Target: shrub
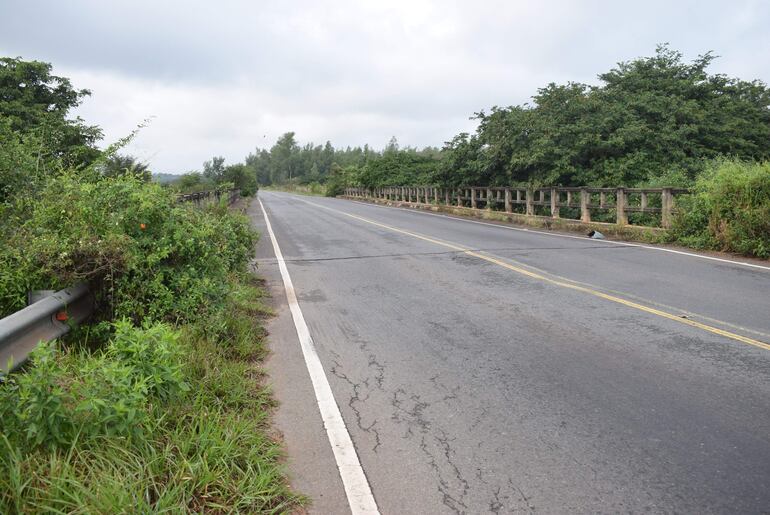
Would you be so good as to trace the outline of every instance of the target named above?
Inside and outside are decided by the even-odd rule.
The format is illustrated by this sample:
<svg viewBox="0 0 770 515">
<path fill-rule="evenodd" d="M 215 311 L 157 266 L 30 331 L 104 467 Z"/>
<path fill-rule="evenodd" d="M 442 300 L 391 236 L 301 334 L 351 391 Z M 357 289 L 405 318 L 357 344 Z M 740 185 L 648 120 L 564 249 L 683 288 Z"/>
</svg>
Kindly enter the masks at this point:
<svg viewBox="0 0 770 515">
<path fill-rule="evenodd" d="M 23 448 L 52 447 L 68 448 L 77 438 L 86 439 L 98 436 L 113 436 L 134 437 L 141 434 L 148 419 L 150 400 L 168 401 L 188 390 L 183 371 L 184 356 L 178 342 L 179 333 L 165 324 L 148 324 L 141 328 L 133 327 L 126 319 L 115 324 L 114 336 L 104 351 L 93 354 L 67 354 L 57 350 L 55 343 L 41 344 L 31 355 L 32 364 L 24 374 L 17 374 L 4 379 L 0 392 L 0 422 L 3 434 L 14 440 L 15 445 Z"/>
<path fill-rule="evenodd" d="M 755 163 L 724 159 L 715 160 L 705 173 L 697 179 L 692 195 L 682 198 L 669 235 L 671 239 L 696 248 L 709 248 L 766 258 L 770 257 L 770 163 Z"/>
<path fill-rule="evenodd" d="M 134 328 L 129 321 L 125 319 L 115 323 L 115 333 L 107 348 L 107 356 L 127 366 L 127 376 L 133 383 L 146 388 L 149 393 L 163 400 L 167 400 L 188 389 L 183 377 L 181 366 L 180 350 L 177 343 L 178 333 L 165 324 L 146 325 L 141 328 Z"/>
<path fill-rule="evenodd" d="M 72 174 L 64 174 L 50 181 L 31 205 L 16 207 L 26 215 L 5 230 L 8 243 L 0 252 L 0 315 L 6 315 L 24 306 L 25 294 L 28 289 L 59 289 L 81 281 L 89 281 L 98 294 L 104 317 L 108 319 L 126 317 L 138 323 L 144 320 L 189 321 L 222 302 L 227 293 L 228 274 L 243 268 L 252 254 L 255 235 L 244 216 L 231 214 L 217 206 L 205 210 L 177 203 L 173 194 L 157 184 L 147 183 L 130 175 L 91 181 Z"/>
</svg>

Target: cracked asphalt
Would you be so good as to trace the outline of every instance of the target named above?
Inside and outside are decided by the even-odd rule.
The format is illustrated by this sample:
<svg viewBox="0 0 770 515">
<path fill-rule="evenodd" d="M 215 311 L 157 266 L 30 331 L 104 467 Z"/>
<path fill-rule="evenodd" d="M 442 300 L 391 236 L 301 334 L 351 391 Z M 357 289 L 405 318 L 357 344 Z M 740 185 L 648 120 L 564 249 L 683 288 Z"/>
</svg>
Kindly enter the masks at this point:
<svg viewBox="0 0 770 515">
<path fill-rule="evenodd" d="M 341 200 L 259 192 L 288 266 L 310 332 L 380 510 L 384 513 L 652 512 L 657 513 L 768 513 L 770 509 L 770 351 L 587 294 L 537 280 L 466 254 L 345 216 L 340 211 L 436 239 L 453 242 L 550 277 L 579 282 L 594 289 L 765 342 L 770 342 L 770 271 L 585 239 L 563 238 Z M 272 355 L 267 367 L 280 405 L 274 417 L 286 445 L 293 485 L 312 499 L 311 513 L 344 513 L 349 510 L 300 351 L 270 243 L 265 234 L 258 247 L 257 262 L 273 293 L 277 316 L 269 325 Z M 249 212 L 255 226 L 264 233 L 264 221 L 256 201 Z"/>
</svg>

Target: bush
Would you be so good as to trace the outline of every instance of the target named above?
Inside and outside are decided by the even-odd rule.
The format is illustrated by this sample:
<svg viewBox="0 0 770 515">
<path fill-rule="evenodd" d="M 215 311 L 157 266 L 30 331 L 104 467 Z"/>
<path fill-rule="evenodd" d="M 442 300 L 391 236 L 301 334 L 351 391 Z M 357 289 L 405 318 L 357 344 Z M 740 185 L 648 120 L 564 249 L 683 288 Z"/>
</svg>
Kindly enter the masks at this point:
<svg viewBox="0 0 770 515">
<path fill-rule="evenodd" d="M 709 169 L 697 179 L 692 195 L 681 198 L 669 235 L 670 239 L 692 247 L 735 252 L 762 258 L 770 258 L 770 162 L 755 163 L 724 159 L 713 161 Z"/>
<path fill-rule="evenodd" d="M 130 507 L 137 512 L 290 513 L 303 501 L 290 491 L 282 475 L 280 445 L 270 437 L 268 409 L 274 405 L 255 359 L 264 356 L 262 320 L 269 310 L 261 303 L 266 293 L 255 279 L 247 283 L 245 275 L 236 277 L 224 306 L 214 314 L 214 329 L 207 319 L 176 330 L 163 323 L 134 328 L 125 320 L 115 324 L 113 337 L 104 350 L 94 353 L 58 351 L 53 344 L 38 348 L 26 373 L 10 376 L 0 387 L 0 513 L 50 512 L 119 513 Z"/>
<path fill-rule="evenodd" d="M 178 342 L 179 333 L 163 323 L 136 328 L 125 320 L 115 324 L 115 335 L 104 350 L 92 355 L 60 352 L 54 343 L 41 344 L 31 355 L 32 364 L 24 374 L 17 374 L 5 379 L 0 392 L 0 409 L 2 432 L 18 447 L 23 449 L 48 448 L 68 448 L 78 439 L 87 439 L 100 436 L 136 437 L 141 435 L 148 419 L 150 400 L 168 401 L 188 390 L 182 370 L 183 354 Z"/>
<path fill-rule="evenodd" d="M 227 293 L 228 274 L 243 269 L 252 253 L 256 235 L 244 216 L 229 213 L 222 206 L 203 209 L 177 203 L 173 194 L 155 183 L 146 183 L 130 175 L 93 181 L 71 174 L 64 174 L 50 181 L 30 206 L 17 206 L 16 211 L 25 213 L 13 227 L 6 227 L 7 244 L 0 252 L 0 315 L 6 315 L 23 307 L 26 291 L 30 289 L 59 289 L 83 281 L 89 281 L 98 295 L 106 319 L 126 317 L 140 324 L 144 320 L 188 321 L 222 303 Z"/>
<path fill-rule="evenodd" d="M 123 363 L 129 367 L 128 377 L 136 384 L 143 384 L 149 393 L 163 400 L 170 399 L 189 388 L 183 380 L 180 357 L 180 350 L 177 343 L 178 333 L 165 324 L 146 325 L 141 328 L 134 328 L 129 321 L 125 319 L 115 324 L 115 334 L 107 348 L 107 356 L 118 362 Z"/>
</svg>

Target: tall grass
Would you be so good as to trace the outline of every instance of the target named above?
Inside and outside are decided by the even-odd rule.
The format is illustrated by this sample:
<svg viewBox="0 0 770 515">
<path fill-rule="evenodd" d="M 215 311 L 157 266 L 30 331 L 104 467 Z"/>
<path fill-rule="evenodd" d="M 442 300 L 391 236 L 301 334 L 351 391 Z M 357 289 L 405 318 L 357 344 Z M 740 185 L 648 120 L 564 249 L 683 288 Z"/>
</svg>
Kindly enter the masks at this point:
<svg viewBox="0 0 770 515">
<path fill-rule="evenodd" d="M 709 169 L 697 179 L 693 194 L 679 200 L 678 213 L 669 234 L 670 239 L 691 247 L 740 253 L 761 258 L 770 258 L 770 163 L 745 162 L 736 160 L 721 159 L 713 162 Z"/>
<path fill-rule="evenodd" d="M 268 415 L 273 403 L 259 364 L 265 354 L 263 320 L 270 310 L 263 303 L 265 293 L 255 276 L 240 274 L 233 278 L 233 290 L 226 307 L 205 321 L 176 329 L 158 324 L 137 329 L 128 324 L 117 328 L 108 348 L 92 353 L 63 346 L 42 347 L 28 373 L 6 380 L 0 391 L 0 513 L 155 513 L 204 512 L 278 513 L 294 510 L 304 500 L 290 490 L 283 475 L 280 446 L 270 437 Z M 116 376 L 102 372 L 114 367 Z M 40 421 L 47 421 L 49 427 L 40 428 Z M 114 390 L 115 384 L 123 384 L 123 389 Z M 126 390 L 137 393 L 128 397 Z"/>
</svg>

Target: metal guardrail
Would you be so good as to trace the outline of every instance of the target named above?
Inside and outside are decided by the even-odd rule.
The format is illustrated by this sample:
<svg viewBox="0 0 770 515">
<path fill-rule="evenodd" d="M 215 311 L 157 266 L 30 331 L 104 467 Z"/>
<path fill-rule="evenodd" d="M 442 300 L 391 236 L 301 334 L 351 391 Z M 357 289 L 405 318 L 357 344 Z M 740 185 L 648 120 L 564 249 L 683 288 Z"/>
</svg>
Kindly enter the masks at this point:
<svg viewBox="0 0 770 515">
<path fill-rule="evenodd" d="M 0 320 L 0 374 L 15 370 L 25 362 L 29 355 L 40 342 L 53 340 L 68 332 L 72 324 L 82 323 L 94 310 L 94 300 L 87 284 L 81 284 L 73 287 L 64 289 L 40 300 L 9 316 Z"/>
</svg>

